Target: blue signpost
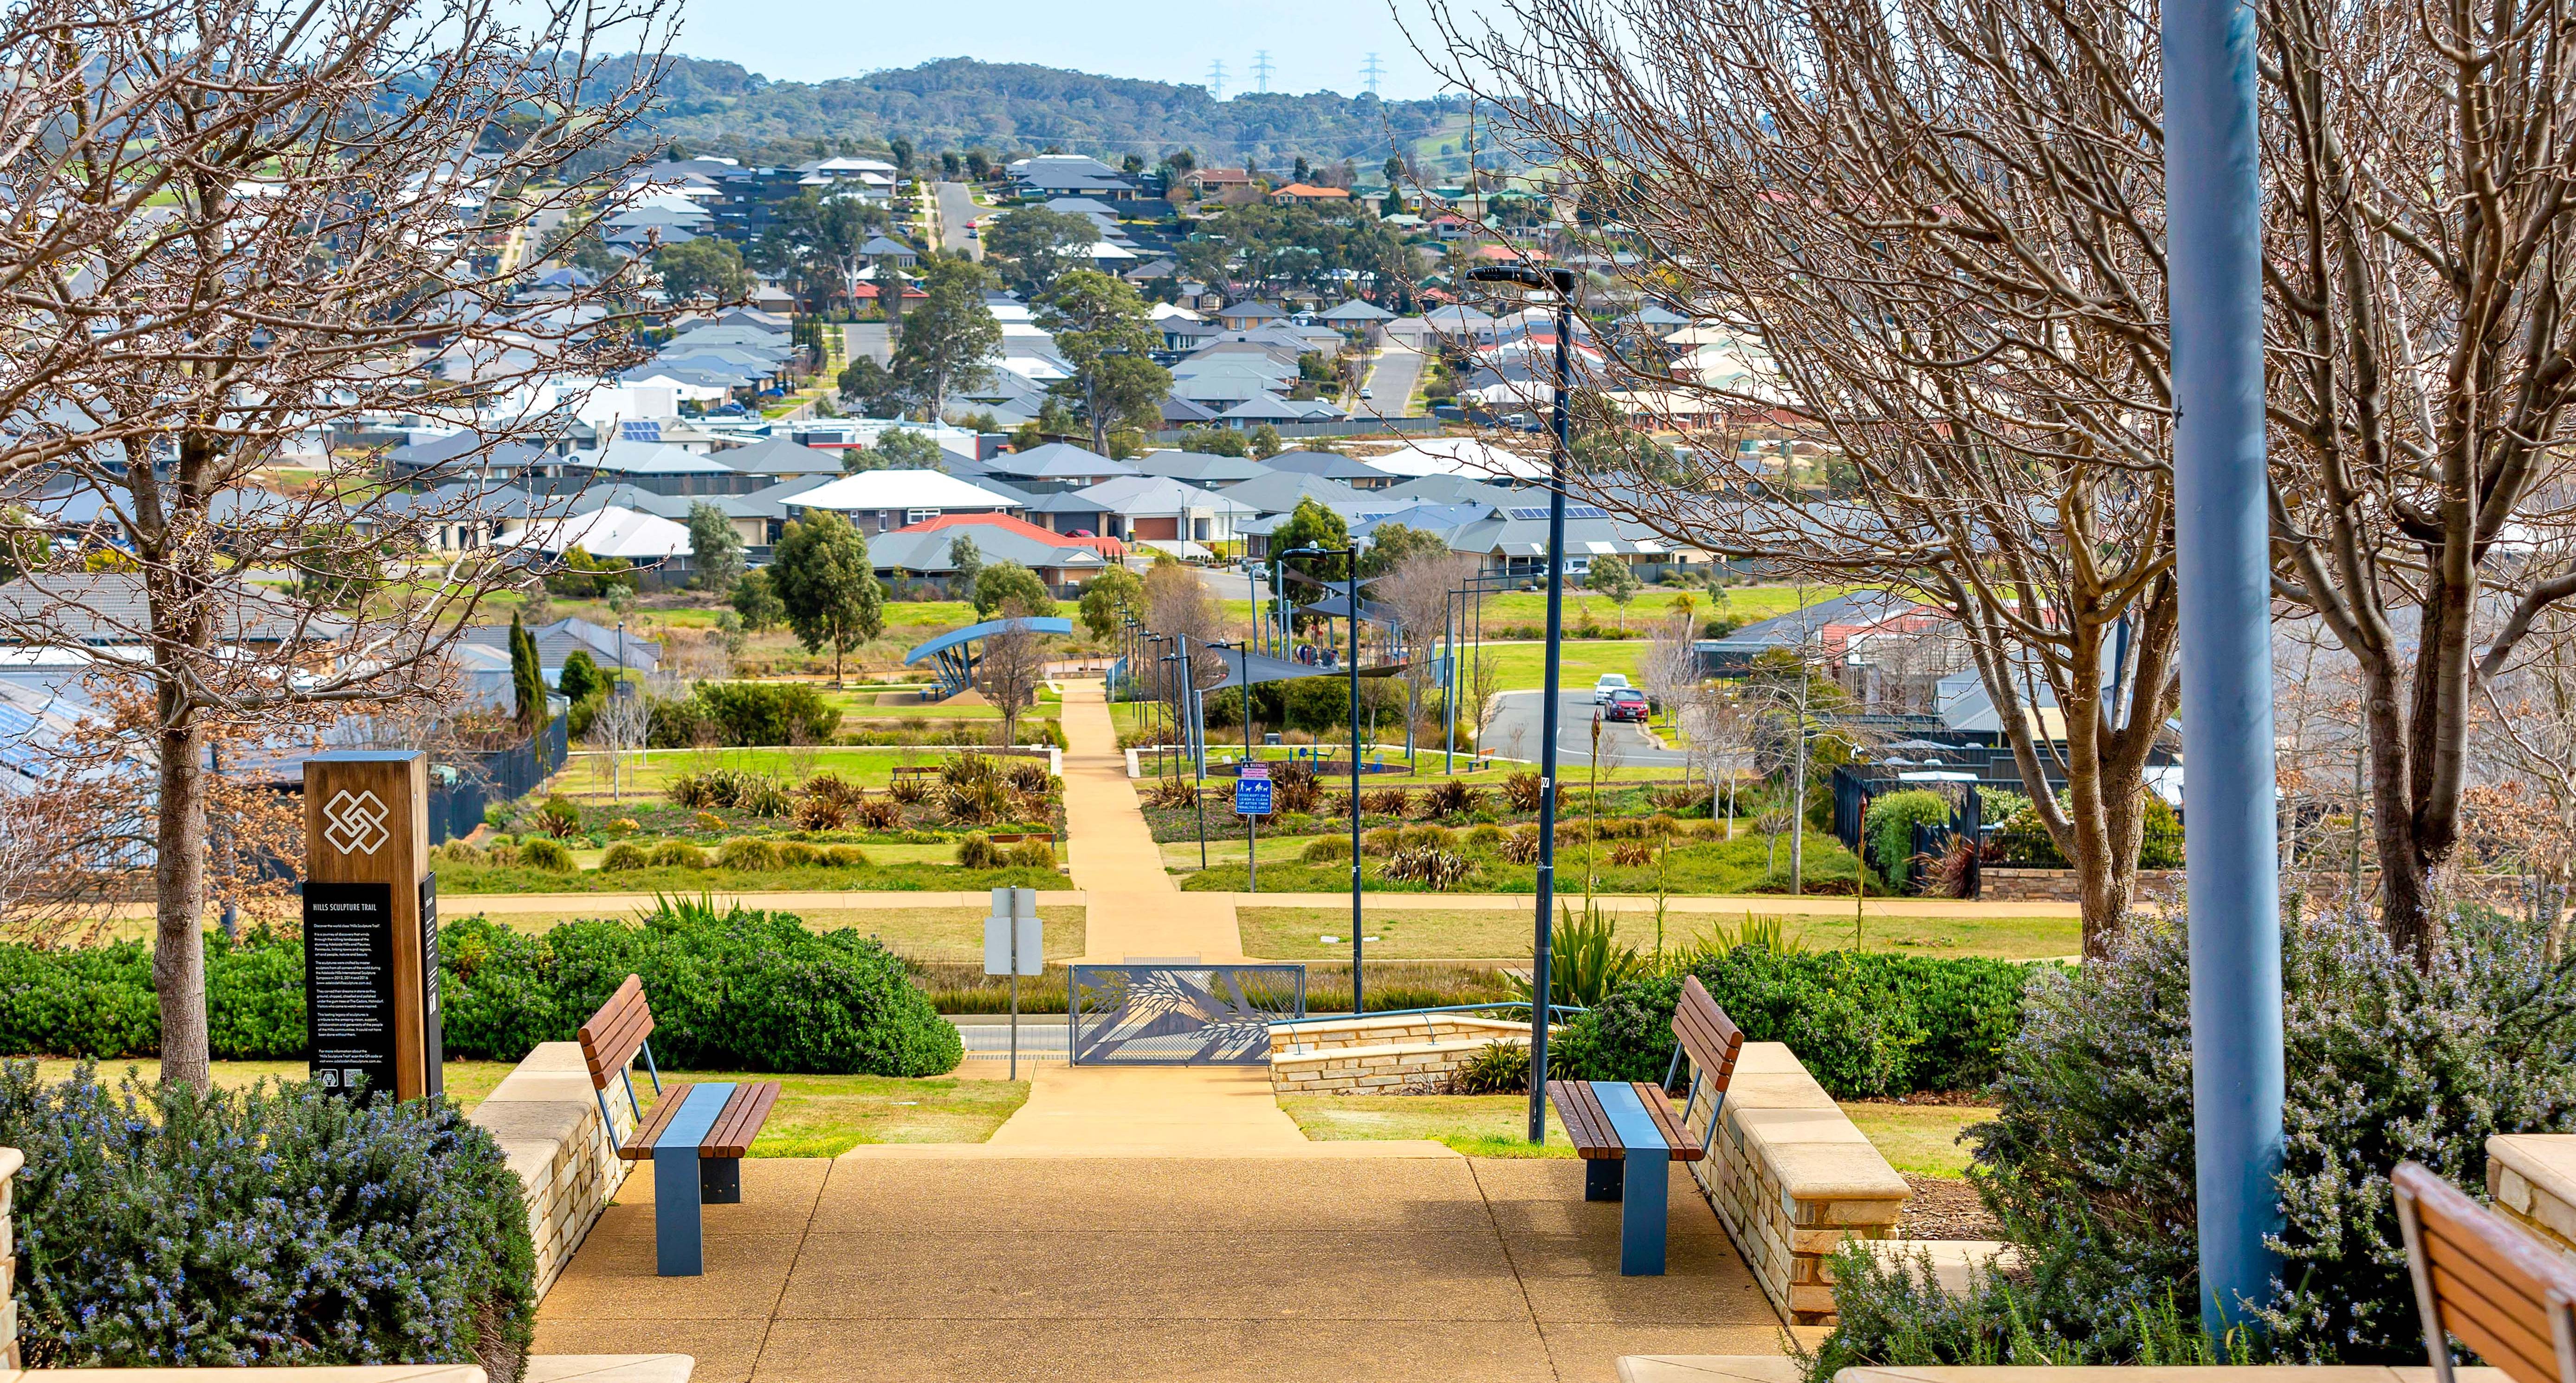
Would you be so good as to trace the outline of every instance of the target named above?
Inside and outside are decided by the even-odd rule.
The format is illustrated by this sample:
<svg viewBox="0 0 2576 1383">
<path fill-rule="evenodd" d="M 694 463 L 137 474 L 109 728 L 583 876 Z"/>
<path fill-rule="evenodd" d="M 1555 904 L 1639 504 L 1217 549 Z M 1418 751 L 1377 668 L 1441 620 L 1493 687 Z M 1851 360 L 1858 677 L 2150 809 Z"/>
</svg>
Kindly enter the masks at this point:
<svg viewBox="0 0 2576 1383">
<path fill-rule="evenodd" d="M 1248 820 L 1248 892 L 1257 892 L 1257 830 L 1259 817 L 1273 812 L 1273 787 L 1266 764 L 1253 762 L 1248 757 L 1240 769 L 1235 792 L 1235 812 Z M 1250 689 L 1248 682 L 1241 692 L 1248 704 Z"/>
</svg>

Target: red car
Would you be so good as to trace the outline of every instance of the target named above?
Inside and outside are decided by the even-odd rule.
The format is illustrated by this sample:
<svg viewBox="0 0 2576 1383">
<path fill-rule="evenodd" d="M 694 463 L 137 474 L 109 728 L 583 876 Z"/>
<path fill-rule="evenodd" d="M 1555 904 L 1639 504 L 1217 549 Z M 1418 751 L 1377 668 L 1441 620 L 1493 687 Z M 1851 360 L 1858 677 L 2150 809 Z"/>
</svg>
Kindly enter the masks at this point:
<svg viewBox="0 0 2576 1383">
<path fill-rule="evenodd" d="M 1643 723 L 1649 719 L 1650 709 L 1648 699 L 1641 691 L 1623 688 L 1610 691 L 1604 714 L 1606 719 L 1615 722 L 1625 721 Z"/>
</svg>

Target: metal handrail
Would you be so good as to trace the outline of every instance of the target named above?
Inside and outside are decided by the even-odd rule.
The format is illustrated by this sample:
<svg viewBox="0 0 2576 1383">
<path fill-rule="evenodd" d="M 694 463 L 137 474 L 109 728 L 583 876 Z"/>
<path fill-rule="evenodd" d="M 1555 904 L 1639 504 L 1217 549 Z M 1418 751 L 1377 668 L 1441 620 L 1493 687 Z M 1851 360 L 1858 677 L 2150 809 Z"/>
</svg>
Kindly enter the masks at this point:
<svg viewBox="0 0 2576 1383">
<path fill-rule="evenodd" d="M 1363 1014 L 1334 1015 L 1274 1021 L 1270 1026 L 1275 1027 L 1314 1023 L 1347 1021 L 1354 1018 L 1381 1018 L 1505 1008 L 1514 1009 L 1531 1007 L 1531 1001 L 1523 999 L 1470 1004 L 1374 1011 Z M 1553 1021 L 1555 1015 L 1590 1012 L 1588 1007 L 1550 1003 L 1549 1008 Z"/>
</svg>

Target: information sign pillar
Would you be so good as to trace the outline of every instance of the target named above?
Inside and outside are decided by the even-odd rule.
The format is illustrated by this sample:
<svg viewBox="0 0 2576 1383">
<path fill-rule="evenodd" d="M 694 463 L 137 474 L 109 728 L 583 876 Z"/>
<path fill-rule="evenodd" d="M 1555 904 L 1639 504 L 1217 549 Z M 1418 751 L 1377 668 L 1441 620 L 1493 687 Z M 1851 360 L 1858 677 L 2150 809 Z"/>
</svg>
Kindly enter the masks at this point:
<svg viewBox="0 0 2576 1383">
<path fill-rule="evenodd" d="M 428 871 L 426 757 L 418 751 L 343 751 L 305 760 L 306 872 L 302 901 L 309 1066 L 312 1079 L 330 1091 L 367 1100 L 389 1091 L 399 1101 L 439 1095 L 442 1091 L 435 876 Z"/>
</svg>

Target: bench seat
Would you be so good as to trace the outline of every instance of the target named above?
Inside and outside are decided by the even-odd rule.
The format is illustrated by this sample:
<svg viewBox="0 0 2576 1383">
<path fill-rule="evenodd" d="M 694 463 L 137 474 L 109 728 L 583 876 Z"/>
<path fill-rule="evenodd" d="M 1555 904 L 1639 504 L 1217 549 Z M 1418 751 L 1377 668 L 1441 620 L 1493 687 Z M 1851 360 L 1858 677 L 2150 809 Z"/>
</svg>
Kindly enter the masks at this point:
<svg viewBox="0 0 2576 1383">
<path fill-rule="evenodd" d="M 637 1117 L 635 1131 L 615 1150 L 620 1160 L 654 1162 L 657 1274 L 664 1276 L 694 1276 L 703 1273 L 703 1205 L 740 1203 L 740 1165 L 781 1092 L 776 1081 L 662 1084 L 648 1044 L 654 1024 L 639 978 L 631 974 L 577 1034 L 604 1121 L 608 1118 L 607 1090 L 612 1083 L 621 1084 Z M 649 1117 L 644 1115 L 628 1068 L 640 1054 L 661 1097 Z"/>
</svg>

